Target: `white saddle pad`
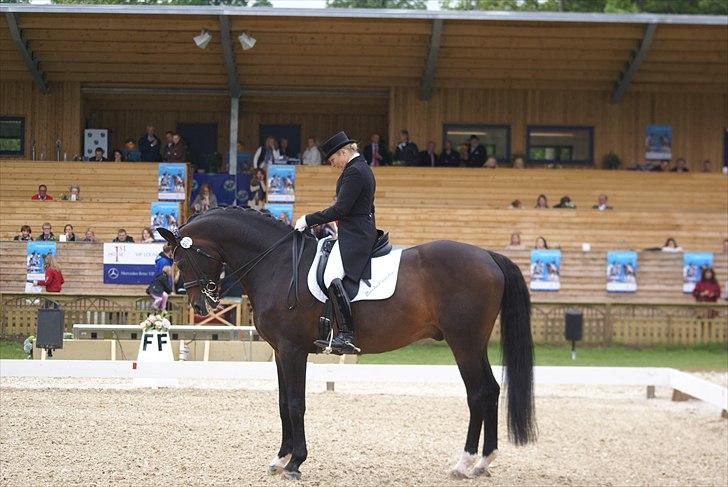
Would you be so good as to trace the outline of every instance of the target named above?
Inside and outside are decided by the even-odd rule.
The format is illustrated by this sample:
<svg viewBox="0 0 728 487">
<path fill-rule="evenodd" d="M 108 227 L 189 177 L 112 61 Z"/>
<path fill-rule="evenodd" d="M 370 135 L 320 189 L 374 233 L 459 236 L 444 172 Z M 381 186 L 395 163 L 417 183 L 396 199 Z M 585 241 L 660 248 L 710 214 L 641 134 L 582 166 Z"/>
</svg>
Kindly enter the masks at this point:
<svg viewBox="0 0 728 487">
<path fill-rule="evenodd" d="M 370 287 L 361 280 L 357 296 L 351 301 L 372 300 L 380 300 L 390 298 L 395 291 L 402 249 L 393 249 L 389 254 L 372 259 L 371 263 L 372 277 L 369 281 Z M 324 274 L 324 283 L 328 287 L 334 279 L 344 277 L 345 273 L 339 247 L 338 240 L 331 251 Z M 329 298 L 319 287 L 316 277 L 316 272 L 321 254 L 321 247 L 327 238 L 319 241 L 316 255 L 308 273 L 308 287 L 312 295 L 321 302 L 325 302 Z"/>
</svg>

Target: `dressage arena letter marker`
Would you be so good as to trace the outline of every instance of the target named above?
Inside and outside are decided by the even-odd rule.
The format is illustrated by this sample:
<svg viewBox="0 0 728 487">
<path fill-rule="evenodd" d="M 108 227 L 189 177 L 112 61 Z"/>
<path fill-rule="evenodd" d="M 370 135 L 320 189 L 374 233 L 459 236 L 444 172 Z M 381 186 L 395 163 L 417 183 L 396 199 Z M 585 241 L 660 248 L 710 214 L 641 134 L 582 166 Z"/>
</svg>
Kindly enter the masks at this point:
<svg viewBox="0 0 728 487">
<path fill-rule="evenodd" d="M 134 386 L 151 387 L 176 386 L 178 382 L 176 378 L 157 378 L 149 377 L 147 374 L 155 369 L 154 363 L 167 362 L 173 362 L 174 360 L 172 345 L 169 333 L 154 330 L 142 333 L 137 360 L 137 368 L 138 374 L 133 380 Z"/>
</svg>

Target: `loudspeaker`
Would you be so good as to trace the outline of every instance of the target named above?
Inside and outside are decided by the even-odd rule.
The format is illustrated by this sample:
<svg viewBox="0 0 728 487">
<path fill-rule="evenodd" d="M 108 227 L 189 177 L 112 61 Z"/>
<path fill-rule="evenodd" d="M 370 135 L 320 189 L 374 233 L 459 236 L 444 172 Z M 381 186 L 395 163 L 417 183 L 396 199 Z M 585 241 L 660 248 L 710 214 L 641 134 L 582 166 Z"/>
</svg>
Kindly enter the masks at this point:
<svg viewBox="0 0 728 487">
<path fill-rule="evenodd" d="M 569 341 L 578 341 L 582 340 L 583 332 L 583 310 L 575 309 L 565 311 L 565 338 Z"/>
<path fill-rule="evenodd" d="M 56 309 L 39 309 L 37 317 L 36 342 L 36 348 L 47 349 L 63 349 L 64 320 L 64 314 L 62 310 Z"/>
</svg>

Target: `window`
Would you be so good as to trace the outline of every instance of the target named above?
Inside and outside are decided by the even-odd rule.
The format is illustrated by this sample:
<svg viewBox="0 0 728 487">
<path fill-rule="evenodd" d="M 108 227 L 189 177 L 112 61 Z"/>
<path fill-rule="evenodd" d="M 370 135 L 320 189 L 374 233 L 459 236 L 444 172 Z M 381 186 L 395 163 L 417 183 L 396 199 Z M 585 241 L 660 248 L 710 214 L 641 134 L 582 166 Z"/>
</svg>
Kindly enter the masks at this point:
<svg viewBox="0 0 728 487">
<path fill-rule="evenodd" d="M 593 164 L 593 127 L 561 126 L 527 126 L 527 150 L 529 162 L 540 163 L 584 164 L 589 165 Z"/>
<path fill-rule="evenodd" d="M 17 155 L 22 156 L 24 153 L 24 118 L 20 117 L 0 117 L 0 155 Z"/>
<path fill-rule="evenodd" d="M 464 146 L 466 151 L 471 135 L 476 135 L 480 139 L 480 143 L 484 146 L 486 153 L 486 157 L 495 156 L 499 162 L 510 162 L 510 126 L 498 125 L 462 124 L 445 124 L 443 128 L 443 146 L 445 141 L 450 140 L 454 150 L 459 150 Z"/>
</svg>

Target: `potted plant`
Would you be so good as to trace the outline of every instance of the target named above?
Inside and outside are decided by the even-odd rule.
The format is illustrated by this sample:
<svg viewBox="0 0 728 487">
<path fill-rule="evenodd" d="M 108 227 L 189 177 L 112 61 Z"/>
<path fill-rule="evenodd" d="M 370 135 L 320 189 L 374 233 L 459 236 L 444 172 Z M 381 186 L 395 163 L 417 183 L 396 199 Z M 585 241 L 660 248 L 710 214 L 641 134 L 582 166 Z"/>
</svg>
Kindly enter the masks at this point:
<svg viewBox="0 0 728 487">
<path fill-rule="evenodd" d="M 621 165 L 621 160 L 619 156 L 611 151 L 605 155 L 602 160 L 602 165 L 604 169 L 614 170 L 618 169 Z"/>
</svg>

